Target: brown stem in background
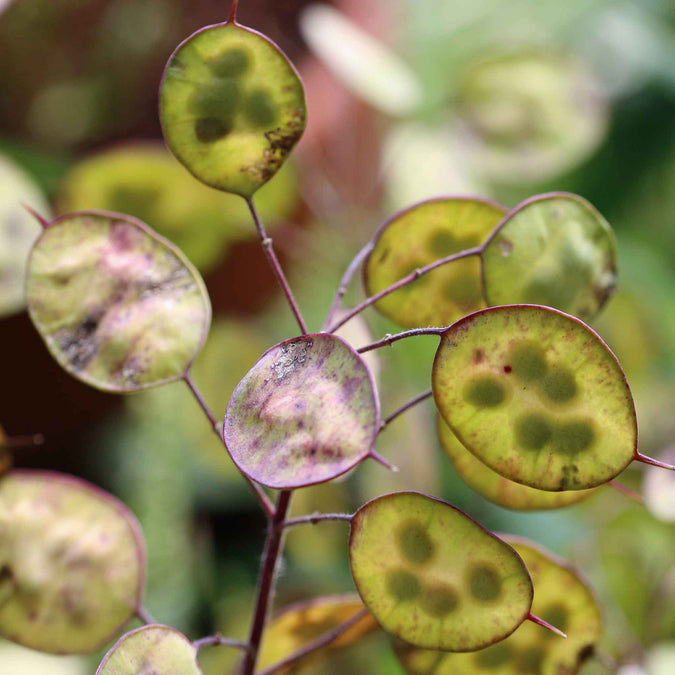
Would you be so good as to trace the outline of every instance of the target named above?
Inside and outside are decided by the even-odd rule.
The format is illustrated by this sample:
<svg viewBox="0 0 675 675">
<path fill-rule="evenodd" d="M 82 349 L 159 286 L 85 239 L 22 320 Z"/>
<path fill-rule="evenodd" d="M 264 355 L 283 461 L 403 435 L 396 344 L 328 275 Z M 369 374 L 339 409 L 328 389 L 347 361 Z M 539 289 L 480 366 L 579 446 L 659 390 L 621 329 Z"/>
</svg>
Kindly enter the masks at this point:
<svg viewBox="0 0 675 675">
<path fill-rule="evenodd" d="M 409 284 L 425 274 L 430 272 L 439 267 L 450 263 L 460 259 L 482 254 L 484 247 L 478 246 L 455 253 L 435 261 L 423 267 L 417 269 L 394 284 L 371 296 L 351 310 L 342 318 L 327 329 L 327 332 L 333 332 L 339 328 L 352 318 L 368 307 L 384 297 Z"/>
<path fill-rule="evenodd" d="M 263 557 L 262 565 L 259 577 L 257 595 L 252 625 L 248 642 L 250 649 L 247 653 L 241 666 L 240 675 L 253 675 L 271 600 L 275 579 L 277 566 L 282 548 L 284 529 L 282 525 L 286 519 L 293 491 L 279 491 L 273 518 L 268 524 L 268 529 Z"/>
<path fill-rule="evenodd" d="M 260 672 L 259 675 L 273 675 L 280 672 L 292 664 L 312 653 L 330 644 L 336 640 L 366 616 L 368 615 L 368 610 L 364 608 L 358 612 L 353 616 L 335 628 L 316 640 L 301 648 L 282 661 Z"/>
<path fill-rule="evenodd" d="M 183 378 L 195 399 L 202 409 L 211 424 L 212 429 L 224 446 L 224 442 L 220 432 L 218 423 L 213 413 L 188 372 L 183 376 Z M 262 508 L 270 520 L 274 515 L 274 507 L 266 493 L 262 489 L 247 476 L 240 471 L 240 473 L 258 500 Z"/>
<path fill-rule="evenodd" d="M 389 334 L 380 340 L 376 341 L 358 349 L 357 350 L 358 353 L 362 353 L 390 345 L 395 342 L 409 337 L 413 337 L 421 335 L 432 335 L 441 336 L 446 329 L 444 328 L 433 328 L 423 328 L 413 329 L 394 335 Z"/>
<path fill-rule="evenodd" d="M 261 241 L 264 252 L 273 271 L 285 295 L 291 310 L 303 335 L 307 334 L 308 330 L 280 264 L 273 247 L 273 241 L 268 236 L 260 219 L 251 198 L 246 201 Z"/>
<path fill-rule="evenodd" d="M 358 252 L 346 270 L 342 278 L 339 286 L 336 292 L 328 314 L 323 326 L 322 330 L 326 330 L 331 323 L 340 306 L 342 300 L 347 291 L 350 282 L 354 274 L 366 258 L 374 248 L 375 243 L 372 239 Z"/>
</svg>

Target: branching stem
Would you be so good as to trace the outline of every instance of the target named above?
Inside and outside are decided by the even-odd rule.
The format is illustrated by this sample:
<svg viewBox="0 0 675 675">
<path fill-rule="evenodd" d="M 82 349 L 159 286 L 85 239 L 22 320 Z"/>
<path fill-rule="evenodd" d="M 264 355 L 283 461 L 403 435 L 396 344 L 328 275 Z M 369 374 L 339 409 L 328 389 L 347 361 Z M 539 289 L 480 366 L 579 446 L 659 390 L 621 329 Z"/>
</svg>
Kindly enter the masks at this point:
<svg viewBox="0 0 675 675">
<path fill-rule="evenodd" d="M 204 398 L 202 394 L 192 379 L 188 371 L 183 378 L 191 392 L 203 411 L 210 423 L 212 429 L 223 445 L 224 443 L 216 418 Z M 274 516 L 274 506 L 267 495 L 260 486 L 255 483 L 247 476 L 240 472 L 242 476 L 247 483 L 259 502 L 269 520 Z"/>
<path fill-rule="evenodd" d="M 193 646 L 198 650 L 203 647 L 210 646 L 226 646 L 249 651 L 250 645 L 242 641 L 224 637 L 218 633 L 214 635 L 202 638 L 194 641 Z"/>
<path fill-rule="evenodd" d="M 239 675 L 253 675 L 271 600 L 279 557 L 282 549 L 284 529 L 281 525 L 285 521 L 293 491 L 279 491 L 277 499 L 273 518 L 268 524 L 268 528 L 261 570 L 259 575 L 257 596 L 248 644 L 250 648 L 245 657 Z"/>
<path fill-rule="evenodd" d="M 260 672 L 259 675 L 273 675 L 282 671 L 289 666 L 310 654 L 320 649 L 329 645 L 336 640 L 365 617 L 369 612 L 365 608 L 338 626 L 321 637 L 298 650 L 282 661 Z"/>
<path fill-rule="evenodd" d="M 390 414 L 389 416 L 382 421 L 380 431 L 384 430 L 388 424 L 389 424 L 395 419 L 402 414 L 419 403 L 424 401 L 432 396 L 432 390 L 430 389 L 415 397 Z"/>
<path fill-rule="evenodd" d="M 257 231 L 260 238 L 263 250 L 274 273 L 281 287 L 293 314 L 303 335 L 307 335 L 308 331 L 305 323 L 273 247 L 273 241 L 268 236 L 261 221 L 251 198 L 246 201 Z"/>
<path fill-rule="evenodd" d="M 413 337 L 421 335 L 434 335 L 439 336 L 447 329 L 443 328 L 428 328 L 423 328 L 413 329 L 394 335 L 389 334 L 380 340 L 367 345 L 356 350 L 359 353 L 363 353 L 386 346 L 389 346 L 395 342 L 409 337 Z"/>
<path fill-rule="evenodd" d="M 478 246 L 458 252 L 435 261 L 423 267 L 417 269 L 390 286 L 367 298 L 361 303 L 351 310 L 338 321 L 330 326 L 327 331 L 332 333 L 343 325 L 352 318 L 374 303 L 401 288 L 411 283 L 420 277 L 430 272 L 439 267 L 450 263 L 460 259 L 482 254 L 483 250 L 483 246 Z"/>
<path fill-rule="evenodd" d="M 353 515 L 351 514 L 335 513 L 315 513 L 309 515 L 288 519 L 281 523 L 279 526 L 285 529 L 299 525 L 310 524 L 314 525 L 323 521 L 344 521 L 351 522 Z"/>
<path fill-rule="evenodd" d="M 158 623 L 156 621 L 144 606 L 139 606 L 136 610 L 136 617 L 147 625 L 154 624 Z"/>
<path fill-rule="evenodd" d="M 365 259 L 373 249 L 375 244 L 372 239 L 358 252 L 347 268 L 342 278 L 339 286 L 336 292 L 327 317 L 324 323 L 323 329 L 325 330 L 330 325 L 333 320 L 335 315 L 339 309 L 342 300 L 348 289 L 348 286 L 353 276 Z"/>
</svg>

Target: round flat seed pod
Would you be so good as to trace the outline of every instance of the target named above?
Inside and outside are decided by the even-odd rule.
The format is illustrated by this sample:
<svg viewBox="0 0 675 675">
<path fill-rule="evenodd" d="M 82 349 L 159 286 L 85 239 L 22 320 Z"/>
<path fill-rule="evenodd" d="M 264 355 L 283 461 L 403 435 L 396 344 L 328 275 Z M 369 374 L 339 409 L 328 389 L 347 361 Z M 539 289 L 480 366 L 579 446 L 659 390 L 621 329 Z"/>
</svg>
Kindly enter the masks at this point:
<svg viewBox="0 0 675 675">
<path fill-rule="evenodd" d="M 489 306 L 519 303 L 539 304 L 553 307 L 587 320 L 595 316 L 616 287 L 616 243 L 610 226 L 591 204 L 579 196 L 565 193 L 550 193 L 527 200 L 511 211 L 491 237 L 482 255 L 483 279 L 486 299 Z"/>
<path fill-rule="evenodd" d="M 154 233 L 143 223 L 125 215 L 102 212 L 80 212 L 64 216 L 49 224 L 33 247 L 28 265 L 26 292 L 30 316 L 49 350 L 63 368 L 77 378 L 99 389 L 120 393 L 135 391 L 180 378 L 186 371 L 205 340 L 211 317 L 210 301 L 204 284 L 198 273 L 178 249 Z"/>
<path fill-rule="evenodd" d="M 152 225 L 156 232 L 172 241 L 201 272 L 212 268 L 223 256 L 231 243 L 256 237 L 247 205 L 236 195 L 218 192 L 195 180 L 161 143 L 145 142 L 116 146 L 80 161 L 70 170 L 61 183 L 58 200 L 59 212 L 66 213 L 81 210 L 100 209 L 128 214 Z M 288 164 L 256 194 L 256 207 L 263 222 L 269 223 L 268 230 L 274 229 L 274 224 L 287 220 L 297 202 L 297 187 L 293 167 Z"/>
<path fill-rule="evenodd" d="M 636 415 L 631 393 L 620 365 L 605 343 L 587 326 L 575 318 L 546 307 L 518 305 L 493 308 L 477 312 L 457 322 L 443 333 L 432 370 L 432 390 L 438 410 L 465 448 L 498 473 L 517 482 L 542 490 L 558 491 L 586 489 L 605 483 L 622 471 L 636 455 L 637 437 Z"/>
<path fill-rule="evenodd" d="M 481 59 L 469 68 L 456 86 L 457 142 L 464 163 L 469 165 L 480 175 L 508 185 L 549 180 L 577 165 L 594 152 L 605 136 L 609 118 L 609 105 L 603 87 L 584 65 L 557 51 L 538 49 L 508 52 Z"/>
<path fill-rule="evenodd" d="M 26 204 L 41 214 L 47 214 L 49 210 L 47 201 L 33 180 L 5 157 L 0 154 L 0 317 L 20 311 L 24 306 L 24 282 L 26 262 L 31 247 L 41 232 L 40 224 L 21 204 Z"/>
<path fill-rule="evenodd" d="M 189 639 L 174 628 L 161 625 L 146 625 L 124 635 L 108 652 L 96 671 L 96 675 L 160 675 L 203 675 L 197 660 L 197 650 Z"/>
<path fill-rule="evenodd" d="M 382 496 L 365 504 L 353 517 L 349 544 L 351 571 L 359 594 L 372 614 L 387 631 L 411 644 L 421 647 L 451 651 L 474 651 L 501 640 L 511 633 L 529 616 L 532 599 L 532 583 L 523 562 L 513 549 L 453 506 L 420 493 L 402 492 Z"/>
<path fill-rule="evenodd" d="M 503 537 L 518 552 L 530 572 L 535 590 L 532 612 L 564 631 L 568 637 L 563 640 L 529 621 L 524 622 L 514 633 L 504 640 L 483 650 L 465 654 L 451 654 L 420 649 L 400 642 L 395 644 L 395 650 L 408 675 L 572 675 L 580 670 L 584 663 L 593 653 L 602 631 L 601 612 L 594 594 L 582 577 L 565 562 L 524 539 L 507 535 Z"/>
<path fill-rule="evenodd" d="M 92 653 L 110 640 L 135 613 L 142 596 L 145 578 L 145 549 L 138 524 L 126 507 L 112 496 L 74 477 L 48 472 L 14 470 L 0 479 L 0 636 L 36 650 L 58 654 Z"/>
<path fill-rule="evenodd" d="M 276 45 L 259 33 L 231 22 L 204 27 L 182 42 L 168 61 L 160 89 L 160 117 L 165 139 L 170 149 L 194 176 L 209 186 L 249 198 L 275 174 L 303 132 L 307 120 L 303 86 L 295 69 Z"/>
<path fill-rule="evenodd" d="M 296 488 L 326 481 L 344 473 L 370 455 L 380 426 L 379 404 L 372 375 L 360 356 L 343 340 L 330 334 L 315 334 L 285 341 L 268 350 L 237 386 L 230 400 L 223 426 L 224 441 L 235 464 L 249 477 L 266 486 L 278 489 Z"/>
<path fill-rule="evenodd" d="M 437 430 L 441 445 L 460 477 L 473 489 L 487 499 L 505 508 L 524 511 L 544 510 L 561 508 L 578 502 L 593 493 L 595 489 L 554 492 L 541 490 L 518 483 L 500 475 L 478 459 L 461 444 L 440 414 L 437 418 Z"/>
<path fill-rule="evenodd" d="M 281 661 L 299 649 L 324 636 L 363 610 L 364 606 L 357 595 L 324 596 L 300 602 L 285 608 L 271 621 L 265 632 L 259 660 L 259 668 L 263 669 Z M 325 647 L 326 651 L 348 647 L 380 627 L 370 613 L 358 621 L 338 638 Z M 279 672 L 280 674 L 295 672 L 300 669 L 290 667 Z"/>
<path fill-rule="evenodd" d="M 502 219 L 508 210 L 493 201 L 470 197 L 447 197 L 423 202 L 401 212 L 382 225 L 375 238 L 375 245 L 364 266 L 364 282 L 366 293 L 370 296 L 390 286 L 414 271 L 444 257 L 482 244 Z M 444 265 L 422 276 L 410 284 L 383 298 L 375 304 L 377 310 L 403 327 L 444 326 L 472 311 L 485 307 L 480 281 L 480 262 L 477 255 Z"/>
</svg>

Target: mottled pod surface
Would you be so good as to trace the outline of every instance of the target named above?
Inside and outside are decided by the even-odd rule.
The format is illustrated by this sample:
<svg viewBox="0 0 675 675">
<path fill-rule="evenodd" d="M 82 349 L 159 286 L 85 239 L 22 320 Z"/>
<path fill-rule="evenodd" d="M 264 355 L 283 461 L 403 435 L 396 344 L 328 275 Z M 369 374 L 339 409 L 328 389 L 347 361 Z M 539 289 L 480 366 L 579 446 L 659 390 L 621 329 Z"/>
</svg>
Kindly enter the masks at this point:
<svg viewBox="0 0 675 675">
<path fill-rule="evenodd" d="M 612 352 L 592 330 L 576 318 L 546 307 L 519 305 L 482 310 L 457 322 L 443 333 L 432 370 L 432 390 L 438 410 L 462 444 L 484 463 L 503 476 L 538 489 L 554 491 L 577 490 L 598 486 L 612 479 L 626 467 L 634 457 L 637 444 L 637 424 L 632 396 L 621 367 Z"/>
<path fill-rule="evenodd" d="M 160 119 L 167 144 L 179 160 L 201 181 L 213 187 L 249 198 L 276 173 L 303 132 L 307 120 L 303 86 L 293 66 L 275 44 L 257 32 L 230 22 L 206 27 L 196 32 L 178 47 L 168 62 L 160 90 Z"/>
<path fill-rule="evenodd" d="M 62 367 L 75 377 L 99 389 L 122 393 L 150 387 L 179 378 L 184 374 L 205 340 L 211 317 L 210 303 L 202 278 L 180 251 L 141 222 L 127 216 L 103 212 L 80 212 L 61 217 L 50 224 L 37 241 L 29 259 L 26 288 L 27 302 L 31 318 L 50 351 Z"/>
<path fill-rule="evenodd" d="M 486 299 L 489 306 L 520 303 L 539 304 L 553 307 L 587 320 L 595 316 L 616 287 L 616 242 L 610 226 L 591 204 L 579 196 L 565 193 L 551 193 L 528 199 L 510 212 L 490 239 L 482 255 L 483 278 Z"/>
<path fill-rule="evenodd" d="M 602 631 L 601 612 L 594 594 L 584 579 L 568 564 L 544 550 L 537 545 L 522 538 L 504 535 L 504 539 L 509 542 L 522 558 L 531 574 L 535 590 L 532 612 L 565 632 L 568 636 L 566 640 L 529 621 L 524 622 L 511 636 L 485 649 L 469 654 L 453 654 L 419 649 L 398 641 L 395 650 L 408 675 L 574 675 L 593 653 Z"/>
<path fill-rule="evenodd" d="M 457 438 L 442 417 L 437 415 L 437 431 L 441 446 L 462 479 L 473 489 L 487 499 L 507 509 L 526 511 L 557 509 L 576 503 L 592 494 L 595 489 L 554 492 L 542 490 L 518 483 L 498 474 L 465 448 Z"/>
<path fill-rule="evenodd" d="M 409 643 L 420 647 L 450 651 L 471 651 L 483 648 L 511 634 L 527 617 L 531 607 L 533 588 L 527 569 L 513 549 L 453 506 L 419 493 L 404 492 L 385 495 L 369 502 L 358 510 L 352 521 L 349 551 L 352 574 L 359 594 L 372 614 L 387 631 Z"/>
<path fill-rule="evenodd" d="M 340 595 L 319 597 L 296 603 L 281 610 L 278 615 L 271 620 L 265 632 L 259 660 L 259 668 L 263 669 L 281 661 L 299 649 L 329 633 L 365 608 L 358 595 Z M 345 648 L 355 643 L 379 627 L 371 614 L 367 614 L 326 647 L 326 650 Z M 279 675 L 296 672 L 297 666 L 279 671 Z"/>
<path fill-rule="evenodd" d="M 111 649 L 106 655 L 96 671 L 96 675 L 202 675 L 197 659 L 197 650 L 188 638 L 174 628 L 161 625 L 146 625 L 124 635 Z"/>
<path fill-rule="evenodd" d="M 388 287 L 416 270 L 444 257 L 483 244 L 508 210 L 493 201 L 470 197 L 446 197 L 423 202 L 401 212 L 385 223 L 376 234 L 375 245 L 364 266 L 364 282 L 366 293 L 372 295 Z M 441 266 L 382 299 L 374 305 L 377 310 L 403 327 L 444 326 L 472 311 L 485 307 L 481 286 L 480 261 L 476 255 Z"/>
<path fill-rule="evenodd" d="M 34 649 L 57 654 L 94 652 L 116 635 L 123 625 L 134 615 L 141 600 L 145 579 L 145 548 L 136 520 L 124 505 L 110 495 L 78 479 L 60 473 L 25 471 L 12 471 L 0 479 L 0 636 Z"/>
<path fill-rule="evenodd" d="M 224 440 L 232 459 L 242 471 L 254 480 L 269 487 L 282 489 L 300 487 L 329 480 L 351 469 L 371 453 L 380 424 L 379 404 L 372 375 L 359 355 L 342 339 L 329 334 L 315 334 L 285 341 L 268 350 L 237 386 L 229 402 L 223 428 Z"/>
</svg>

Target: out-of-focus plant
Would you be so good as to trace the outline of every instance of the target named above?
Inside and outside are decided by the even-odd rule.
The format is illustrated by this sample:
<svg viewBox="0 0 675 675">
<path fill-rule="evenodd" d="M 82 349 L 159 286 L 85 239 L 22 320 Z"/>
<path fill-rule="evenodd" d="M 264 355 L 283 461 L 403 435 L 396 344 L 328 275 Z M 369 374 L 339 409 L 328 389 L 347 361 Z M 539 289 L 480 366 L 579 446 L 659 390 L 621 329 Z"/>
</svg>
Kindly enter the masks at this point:
<svg viewBox="0 0 675 675">
<path fill-rule="evenodd" d="M 523 538 L 493 534 L 457 507 L 421 492 L 403 490 L 377 496 L 353 512 L 290 514 L 294 491 L 310 487 L 296 500 L 310 510 L 314 493 L 366 461 L 396 470 L 374 447 L 397 417 L 433 397 L 440 441 L 460 475 L 489 500 L 517 511 L 555 509 L 587 498 L 607 485 L 630 494 L 615 478 L 634 460 L 672 471 L 668 461 L 646 457 L 638 448 L 635 403 L 619 360 L 588 325 L 614 292 L 617 278 L 616 244 L 609 224 L 587 200 L 565 191 L 535 195 L 511 209 L 489 199 L 446 195 L 414 204 L 387 220 L 347 267 L 320 330 L 310 332 L 260 216 L 258 193 L 279 171 L 303 133 L 307 114 L 303 86 L 292 64 L 267 37 L 238 23 L 236 0 L 226 22 L 201 29 L 180 44 L 168 62 L 160 90 L 160 119 L 169 149 L 199 182 L 234 196 L 217 198 L 185 183 L 167 158 L 155 149 L 141 159 L 155 167 L 149 177 L 134 174 L 137 155 L 110 154 L 103 165 L 71 174 L 63 199 L 73 210 L 55 219 L 38 218 L 43 229 L 27 260 L 26 295 L 30 317 L 52 355 L 68 373 L 99 390 L 125 394 L 161 386 L 164 390 L 138 417 L 156 415 L 168 432 L 202 441 L 180 411 L 171 415 L 177 385 L 186 386 L 267 518 L 267 534 L 248 638 L 241 640 L 216 634 L 192 641 L 173 627 L 155 622 L 144 607 L 145 545 L 134 516 L 116 498 L 76 478 L 42 471 L 9 470 L 0 481 L 0 636 L 44 652 L 86 654 L 119 637 L 100 664 L 98 675 L 146 672 L 198 675 L 200 649 L 221 646 L 241 651 L 238 673 L 291 673 L 308 658 L 352 644 L 380 627 L 395 639 L 395 652 L 408 673 L 574 673 L 593 657 L 603 629 L 599 604 L 587 581 L 567 563 Z M 183 191 L 210 215 L 233 199 L 232 230 L 240 232 L 242 207 L 247 212 L 297 325 L 296 334 L 267 349 L 252 366 L 258 335 L 196 361 L 211 327 L 211 304 L 199 271 L 183 252 L 137 217 L 170 223 Z M 324 596 L 289 607 L 270 622 L 269 613 L 286 532 L 326 521 L 349 523 L 349 567 L 359 596 Z M 531 77 L 549 79 L 545 64 L 517 58 L 524 89 L 513 93 L 512 106 L 492 107 L 491 75 L 476 75 L 467 82 L 462 104 L 477 133 L 499 145 L 530 156 L 532 136 L 549 149 L 565 145 L 563 165 L 595 139 L 567 148 L 570 134 L 550 134 L 541 118 L 561 112 L 555 104 L 542 110 L 526 88 Z M 374 366 L 362 355 L 422 335 L 440 340 L 430 374 L 431 386 L 383 417 Z M 643 618 L 645 597 L 671 622 L 670 610 L 660 601 L 672 585 L 666 566 L 671 554 L 666 541 L 659 551 L 659 576 L 645 571 L 619 598 Z M 617 553 L 610 525 L 605 558 L 610 582 L 620 584 L 645 563 L 644 554 L 660 537 L 645 526 L 630 551 Z M 407 330 L 355 347 L 361 333 L 335 333 L 370 307 Z M 366 298 L 352 308 L 342 307 L 351 280 L 362 266 Z M 228 402 L 218 401 L 220 380 L 244 370 Z M 567 90 L 569 71 L 555 63 L 554 97 Z M 662 509 L 662 484 L 653 479 L 649 499 L 650 508 Z M 118 637 L 134 616 L 147 624 Z M 106 176 L 110 161 L 125 169 L 123 176 Z M 649 518 L 645 511 L 626 511 L 618 519 Z M 127 210 L 80 210 L 90 195 L 99 208 Z M 292 187 L 277 182 L 281 202 Z M 343 496 L 337 486 L 331 496 L 340 509 Z M 206 399 L 222 407 L 216 415 Z"/>
</svg>

